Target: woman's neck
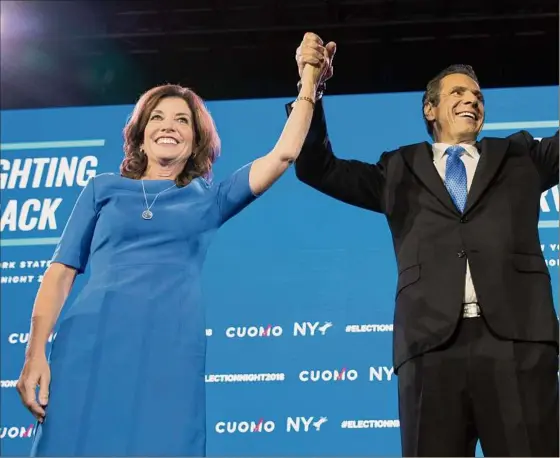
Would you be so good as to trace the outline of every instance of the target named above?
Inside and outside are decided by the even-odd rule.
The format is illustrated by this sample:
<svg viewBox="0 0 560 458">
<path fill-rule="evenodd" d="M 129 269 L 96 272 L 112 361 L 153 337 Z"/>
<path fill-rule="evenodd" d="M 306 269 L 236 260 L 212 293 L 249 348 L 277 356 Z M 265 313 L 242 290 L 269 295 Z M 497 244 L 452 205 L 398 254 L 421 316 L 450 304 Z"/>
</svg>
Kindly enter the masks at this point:
<svg viewBox="0 0 560 458">
<path fill-rule="evenodd" d="M 161 164 L 158 163 L 154 164 L 148 164 L 145 172 L 142 178 L 146 180 L 175 180 L 178 175 L 180 174 L 184 167 L 184 163 L 179 163 Z"/>
</svg>

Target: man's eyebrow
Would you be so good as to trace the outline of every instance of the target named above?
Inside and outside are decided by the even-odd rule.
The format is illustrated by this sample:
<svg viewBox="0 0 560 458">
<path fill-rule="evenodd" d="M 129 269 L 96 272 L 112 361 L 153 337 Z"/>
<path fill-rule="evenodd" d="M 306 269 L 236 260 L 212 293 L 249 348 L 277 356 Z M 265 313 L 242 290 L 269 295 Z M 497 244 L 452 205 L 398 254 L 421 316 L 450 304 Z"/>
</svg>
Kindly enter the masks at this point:
<svg viewBox="0 0 560 458">
<path fill-rule="evenodd" d="M 451 90 L 451 92 L 456 91 L 461 91 L 463 92 L 469 90 L 478 97 L 482 99 L 483 99 L 483 95 L 480 89 L 474 89 L 472 90 L 464 86 L 454 86 Z"/>
</svg>

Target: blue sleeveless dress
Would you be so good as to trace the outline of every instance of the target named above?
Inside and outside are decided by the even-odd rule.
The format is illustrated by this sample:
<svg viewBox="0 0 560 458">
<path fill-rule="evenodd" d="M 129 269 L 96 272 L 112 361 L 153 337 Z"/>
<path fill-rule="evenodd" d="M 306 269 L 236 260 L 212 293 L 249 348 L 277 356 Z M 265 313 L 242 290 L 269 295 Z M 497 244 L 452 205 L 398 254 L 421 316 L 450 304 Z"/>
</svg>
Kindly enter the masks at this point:
<svg viewBox="0 0 560 458">
<path fill-rule="evenodd" d="M 32 447 L 32 456 L 205 456 L 206 435 L 205 388 L 205 358 L 206 354 L 205 313 L 201 300 L 201 271 L 208 247 L 217 229 L 256 198 L 249 189 L 250 163 L 219 184 L 212 185 L 202 178 L 195 179 L 187 187 L 170 189 L 160 194 L 152 208 L 153 219 L 142 219 L 145 203 L 141 182 L 112 174 L 102 174 L 90 179 L 77 200 L 52 260 L 76 268 L 81 274 L 89 262 L 90 277 L 79 295 L 63 316 L 50 356 L 51 378 L 49 402 L 45 422 L 37 428 Z M 144 182 L 149 205 L 157 193 L 174 185 L 171 180 L 150 180 Z"/>
</svg>

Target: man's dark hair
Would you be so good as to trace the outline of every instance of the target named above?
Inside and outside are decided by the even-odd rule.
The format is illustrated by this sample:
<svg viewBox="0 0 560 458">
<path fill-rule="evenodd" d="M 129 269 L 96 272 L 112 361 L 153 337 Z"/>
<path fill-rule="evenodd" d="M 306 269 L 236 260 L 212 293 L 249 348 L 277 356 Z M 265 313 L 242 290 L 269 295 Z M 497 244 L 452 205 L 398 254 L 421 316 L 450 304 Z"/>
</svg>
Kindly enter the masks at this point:
<svg viewBox="0 0 560 458">
<path fill-rule="evenodd" d="M 452 74 L 463 74 L 468 76 L 478 84 L 480 83 L 473 69 L 470 65 L 459 64 L 455 64 L 447 67 L 430 80 L 427 85 L 422 100 L 422 112 L 427 131 L 433 139 L 433 123 L 427 120 L 424 114 L 424 108 L 426 104 L 430 103 L 434 106 L 438 105 L 440 100 L 441 80 L 445 77 Z"/>
</svg>

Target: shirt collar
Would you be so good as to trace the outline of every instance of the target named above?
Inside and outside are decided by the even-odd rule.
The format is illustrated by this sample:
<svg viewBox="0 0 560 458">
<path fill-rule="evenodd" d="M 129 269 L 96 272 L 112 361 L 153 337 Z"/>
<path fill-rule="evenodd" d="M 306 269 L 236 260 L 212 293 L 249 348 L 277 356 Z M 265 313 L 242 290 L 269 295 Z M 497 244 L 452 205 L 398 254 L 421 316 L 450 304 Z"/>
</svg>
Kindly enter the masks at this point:
<svg viewBox="0 0 560 458">
<path fill-rule="evenodd" d="M 446 149 L 454 145 L 443 143 L 434 143 L 432 146 L 434 156 L 434 160 L 439 161 L 444 157 Z M 471 158 L 475 159 L 479 157 L 479 153 L 475 145 L 465 144 L 458 144 L 466 150 L 466 154 L 470 156 Z"/>
</svg>

